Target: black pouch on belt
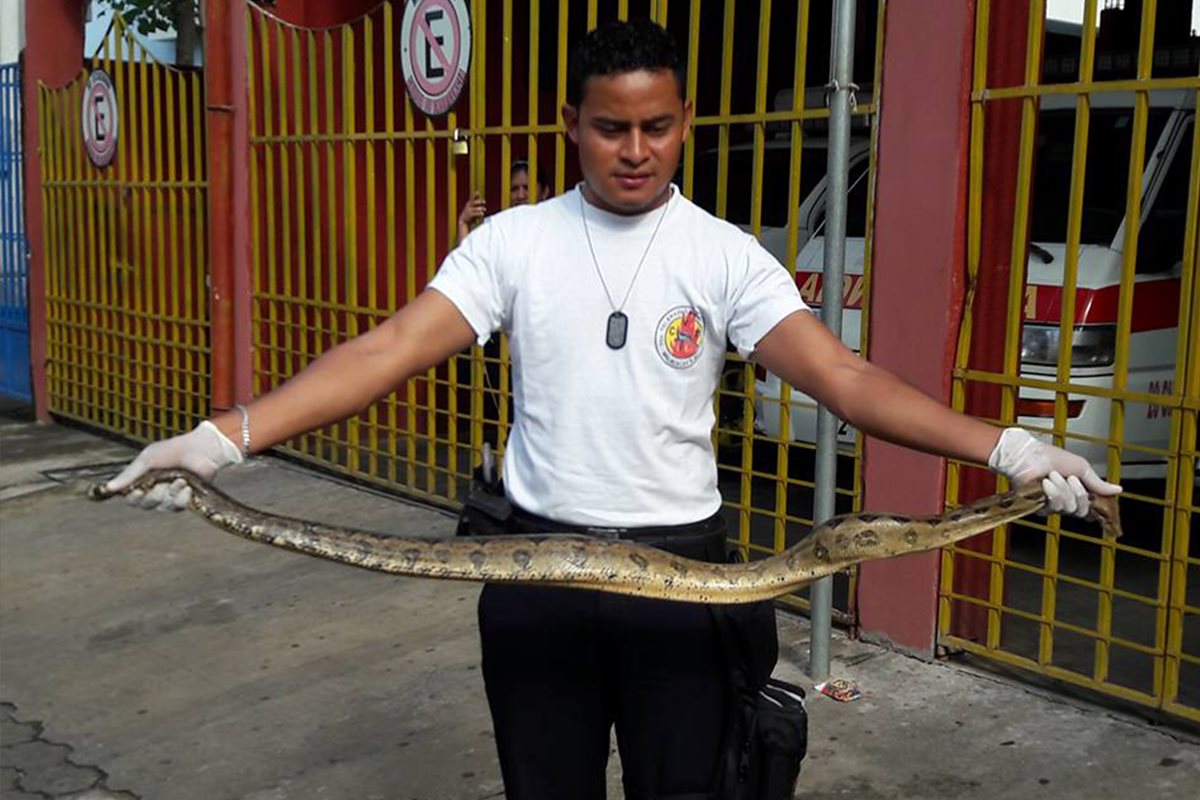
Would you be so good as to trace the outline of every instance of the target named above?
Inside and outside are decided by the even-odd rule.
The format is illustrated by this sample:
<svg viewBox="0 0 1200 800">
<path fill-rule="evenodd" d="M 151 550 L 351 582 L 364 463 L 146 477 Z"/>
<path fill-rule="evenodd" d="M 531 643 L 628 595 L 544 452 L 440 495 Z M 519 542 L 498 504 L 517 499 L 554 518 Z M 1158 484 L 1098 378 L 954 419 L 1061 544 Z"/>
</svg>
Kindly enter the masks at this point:
<svg viewBox="0 0 1200 800">
<path fill-rule="evenodd" d="M 459 536 L 494 536 L 508 534 L 514 510 L 504 491 L 502 479 L 497 475 L 494 462 L 491 458 L 490 449 L 485 445 L 483 464 L 475 471 L 472 489 L 468 495 L 460 512 L 455 534 Z"/>
<path fill-rule="evenodd" d="M 466 499 L 459 515 L 456 530 L 457 536 L 495 536 L 509 533 L 508 522 L 512 515 L 512 507 L 505 495 L 502 486 L 495 488 L 483 486 L 473 489 Z"/>
</svg>

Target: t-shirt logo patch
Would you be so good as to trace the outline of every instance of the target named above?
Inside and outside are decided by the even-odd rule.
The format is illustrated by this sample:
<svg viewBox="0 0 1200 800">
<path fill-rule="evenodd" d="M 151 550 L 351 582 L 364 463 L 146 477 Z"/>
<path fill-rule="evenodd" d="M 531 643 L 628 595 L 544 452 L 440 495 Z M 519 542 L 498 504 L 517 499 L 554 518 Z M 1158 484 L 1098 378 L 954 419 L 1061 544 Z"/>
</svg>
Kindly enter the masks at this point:
<svg viewBox="0 0 1200 800">
<path fill-rule="evenodd" d="M 662 317 L 657 325 L 655 339 L 657 351 L 666 364 L 674 368 L 683 369 L 692 366 L 699 358 L 703 345 L 704 321 L 701 312 L 689 306 L 678 306 L 670 310 Z"/>
</svg>

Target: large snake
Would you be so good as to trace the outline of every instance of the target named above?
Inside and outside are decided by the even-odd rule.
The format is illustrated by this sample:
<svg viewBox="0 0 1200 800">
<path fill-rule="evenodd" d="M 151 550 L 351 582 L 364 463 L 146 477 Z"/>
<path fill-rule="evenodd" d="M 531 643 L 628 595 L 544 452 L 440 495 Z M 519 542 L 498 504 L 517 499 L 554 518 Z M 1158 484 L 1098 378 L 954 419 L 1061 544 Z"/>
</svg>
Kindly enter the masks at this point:
<svg viewBox="0 0 1200 800">
<path fill-rule="evenodd" d="M 939 516 L 910 517 L 876 512 L 836 516 L 816 526 L 808 537 L 778 555 L 746 563 L 716 564 L 693 560 L 627 541 L 572 534 L 510 535 L 490 537 L 431 538 L 392 536 L 265 513 L 243 505 L 186 470 L 154 470 L 123 491 L 147 490 L 158 482 L 185 481 L 192 489 L 191 508 L 213 525 L 247 539 L 370 570 L 400 575 L 489 582 L 521 582 L 681 601 L 728 604 L 752 602 L 779 596 L 863 561 L 941 548 L 1042 509 L 1047 500 L 1039 484 L 982 499 Z M 1117 497 L 1092 496 L 1089 518 L 1099 522 L 1106 536 L 1116 539 L 1121 533 Z M 87 492 L 92 499 L 103 500 L 115 494 L 98 483 Z"/>
</svg>

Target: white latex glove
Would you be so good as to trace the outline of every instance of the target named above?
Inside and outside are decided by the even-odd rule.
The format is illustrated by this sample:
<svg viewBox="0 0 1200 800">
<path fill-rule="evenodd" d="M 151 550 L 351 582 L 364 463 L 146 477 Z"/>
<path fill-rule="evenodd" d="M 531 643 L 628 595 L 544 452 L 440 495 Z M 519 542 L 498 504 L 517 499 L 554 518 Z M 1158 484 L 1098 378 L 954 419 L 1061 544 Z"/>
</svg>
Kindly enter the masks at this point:
<svg viewBox="0 0 1200 800">
<path fill-rule="evenodd" d="M 228 465 L 240 463 L 243 459 L 240 449 L 209 421 L 204 421 L 189 433 L 150 444 L 119 474 L 105 485 L 109 491 L 120 491 L 152 469 L 179 468 L 190 470 L 205 480 L 211 480 L 218 470 Z M 160 482 L 148 491 L 134 490 L 127 495 L 128 502 L 141 508 L 175 511 L 186 509 L 192 497 L 191 488 L 181 479 L 168 484 Z"/>
<path fill-rule="evenodd" d="M 1089 492 L 1099 495 L 1114 495 L 1123 491 L 1119 485 L 1106 482 L 1093 470 L 1085 459 L 1066 450 L 1041 442 L 1024 429 L 1011 427 L 1004 430 L 988 461 L 988 466 L 994 471 L 1004 475 L 1015 485 L 1025 485 L 1040 479 L 1048 501 L 1045 511 L 1049 513 L 1063 513 L 1085 517 L 1090 509 Z"/>
</svg>

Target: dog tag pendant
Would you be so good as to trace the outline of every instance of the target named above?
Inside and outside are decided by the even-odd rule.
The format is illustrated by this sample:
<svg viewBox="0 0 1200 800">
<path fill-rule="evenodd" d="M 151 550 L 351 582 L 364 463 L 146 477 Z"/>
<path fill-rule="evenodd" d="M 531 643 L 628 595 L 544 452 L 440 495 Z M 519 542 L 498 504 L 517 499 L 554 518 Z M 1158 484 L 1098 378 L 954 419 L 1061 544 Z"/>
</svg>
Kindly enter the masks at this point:
<svg viewBox="0 0 1200 800">
<path fill-rule="evenodd" d="M 609 347 L 614 350 L 621 349 L 624 345 L 626 341 L 628 323 L 628 319 L 626 315 L 619 311 L 615 311 L 608 318 L 606 336 L 606 342 Z"/>
</svg>

